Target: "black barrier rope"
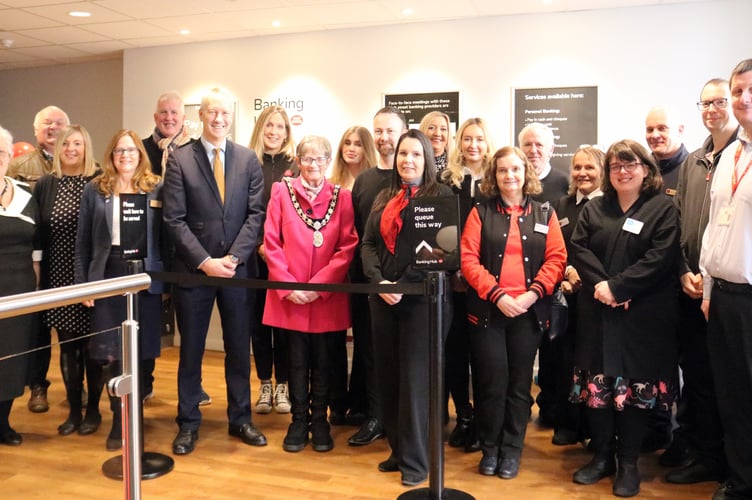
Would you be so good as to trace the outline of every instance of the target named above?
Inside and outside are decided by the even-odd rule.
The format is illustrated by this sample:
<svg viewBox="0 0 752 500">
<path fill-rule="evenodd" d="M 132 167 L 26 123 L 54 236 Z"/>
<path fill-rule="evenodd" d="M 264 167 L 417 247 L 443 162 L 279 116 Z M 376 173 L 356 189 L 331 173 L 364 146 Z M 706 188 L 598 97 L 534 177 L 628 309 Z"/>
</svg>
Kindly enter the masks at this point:
<svg viewBox="0 0 752 500">
<path fill-rule="evenodd" d="M 303 290 L 366 294 L 373 293 L 400 293 L 410 295 L 419 295 L 432 296 L 432 291 L 425 281 L 417 282 L 407 282 L 392 284 L 375 284 L 353 283 L 328 284 L 270 281 L 257 279 L 210 277 L 202 274 L 192 273 L 156 272 L 146 271 L 152 280 L 181 285 L 200 285 L 222 287 L 226 286 L 259 289 Z"/>
<path fill-rule="evenodd" d="M 115 331 L 119 332 L 122 328 L 119 326 L 108 329 L 81 335 L 72 339 L 62 341 L 54 342 L 48 345 L 38 347 L 24 351 L 3 356 L 0 356 L 0 362 L 17 357 L 33 353 L 39 351 L 73 342 L 83 339 Z"/>
</svg>

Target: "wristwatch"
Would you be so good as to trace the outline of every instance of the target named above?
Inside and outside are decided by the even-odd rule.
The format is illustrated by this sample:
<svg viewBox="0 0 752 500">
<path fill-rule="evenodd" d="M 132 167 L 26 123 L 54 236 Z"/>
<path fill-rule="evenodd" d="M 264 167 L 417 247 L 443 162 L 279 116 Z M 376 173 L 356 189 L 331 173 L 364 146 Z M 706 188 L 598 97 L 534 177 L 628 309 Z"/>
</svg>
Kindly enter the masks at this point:
<svg viewBox="0 0 752 500">
<path fill-rule="evenodd" d="M 239 258 L 236 256 L 232 254 L 228 254 L 229 257 L 232 263 L 237 265 L 239 262 Z"/>
</svg>

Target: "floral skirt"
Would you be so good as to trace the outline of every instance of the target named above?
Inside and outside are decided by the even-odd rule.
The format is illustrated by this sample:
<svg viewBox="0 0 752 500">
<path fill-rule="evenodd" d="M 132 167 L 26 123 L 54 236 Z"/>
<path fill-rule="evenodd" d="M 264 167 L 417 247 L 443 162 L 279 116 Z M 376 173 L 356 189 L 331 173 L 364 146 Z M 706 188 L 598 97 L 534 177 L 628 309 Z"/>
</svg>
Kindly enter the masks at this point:
<svg viewBox="0 0 752 500">
<path fill-rule="evenodd" d="M 614 407 L 617 411 L 621 411 L 627 406 L 631 406 L 641 409 L 650 409 L 657 408 L 666 411 L 671 409 L 678 396 L 678 381 L 631 379 L 619 376 L 607 376 L 601 373 L 597 374 L 591 374 L 586 370 L 582 370 L 575 368 L 572 389 L 569 400 L 573 403 L 584 403 L 590 408 L 601 408 Z"/>
</svg>

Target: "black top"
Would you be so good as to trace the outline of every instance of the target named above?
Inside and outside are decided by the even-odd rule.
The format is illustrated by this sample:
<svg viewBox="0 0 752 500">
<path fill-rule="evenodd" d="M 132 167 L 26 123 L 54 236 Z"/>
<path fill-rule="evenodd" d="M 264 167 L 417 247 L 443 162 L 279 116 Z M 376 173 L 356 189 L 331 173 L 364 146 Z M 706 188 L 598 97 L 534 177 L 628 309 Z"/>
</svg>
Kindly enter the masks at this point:
<svg viewBox="0 0 752 500">
<path fill-rule="evenodd" d="M 569 179 L 565 174 L 553 167 L 545 178 L 540 180 L 543 189 L 540 194 L 533 196 L 533 199 L 542 203 L 547 202 L 553 203 L 555 202 L 567 194 L 569 186 Z"/>
</svg>

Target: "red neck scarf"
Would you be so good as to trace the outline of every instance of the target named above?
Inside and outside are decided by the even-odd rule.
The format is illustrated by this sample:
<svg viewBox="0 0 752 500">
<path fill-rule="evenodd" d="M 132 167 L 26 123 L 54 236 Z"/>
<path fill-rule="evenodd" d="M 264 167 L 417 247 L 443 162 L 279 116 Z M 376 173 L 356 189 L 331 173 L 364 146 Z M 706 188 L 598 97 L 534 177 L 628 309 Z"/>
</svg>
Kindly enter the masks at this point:
<svg viewBox="0 0 752 500">
<path fill-rule="evenodd" d="M 395 255 L 396 240 L 402 228 L 403 222 L 401 214 L 404 209 L 408 205 L 410 197 L 414 197 L 420 186 L 410 186 L 403 183 L 401 191 L 388 201 L 384 209 L 380 222 L 380 232 L 387 248 L 391 254 Z"/>
</svg>

